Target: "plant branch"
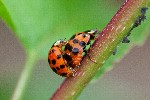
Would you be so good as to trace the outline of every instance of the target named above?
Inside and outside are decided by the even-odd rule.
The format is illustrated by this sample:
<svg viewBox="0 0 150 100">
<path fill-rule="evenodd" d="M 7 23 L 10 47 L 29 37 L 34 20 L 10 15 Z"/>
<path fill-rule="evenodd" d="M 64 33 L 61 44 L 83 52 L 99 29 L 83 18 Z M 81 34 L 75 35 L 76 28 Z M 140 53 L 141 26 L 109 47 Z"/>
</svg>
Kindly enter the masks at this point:
<svg viewBox="0 0 150 100">
<path fill-rule="evenodd" d="M 29 78 L 31 74 L 33 68 L 36 61 L 36 53 L 35 52 L 31 52 L 29 53 L 28 54 L 26 60 L 26 61 L 23 72 L 22 72 L 17 84 L 16 88 L 12 97 L 11 100 L 21 100 L 25 89 L 28 83 Z"/>
<path fill-rule="evenodd" d="M 126 1 L 118 11 L 113 17 L 106 27 L 104 28 L 102 32 L 97 38 L 93 44 L 89 51 L 90 57 L 96 61 L 98 63 L 96 64 L 94 63 L 89 60 L 87 56 L 84 58 L 78 71 L 77 72 L 75 77 L 70 77 L 65 79 L 64 81 L 53 95 L 51 98 L 51 100 L 73 100 L 77 98 L 77 97 L 85 87 L 92 79 L 96 73 L 102 66 L 105 62 L 112 54 L 113 51 L 122 40 L 125 36 L 127 36 L 132 29 L 135 22 L 139 17 L 141 14 L 141 8 L 146 7 L 148 6 L 149 0 L 126 0 Z"/>
</svg>

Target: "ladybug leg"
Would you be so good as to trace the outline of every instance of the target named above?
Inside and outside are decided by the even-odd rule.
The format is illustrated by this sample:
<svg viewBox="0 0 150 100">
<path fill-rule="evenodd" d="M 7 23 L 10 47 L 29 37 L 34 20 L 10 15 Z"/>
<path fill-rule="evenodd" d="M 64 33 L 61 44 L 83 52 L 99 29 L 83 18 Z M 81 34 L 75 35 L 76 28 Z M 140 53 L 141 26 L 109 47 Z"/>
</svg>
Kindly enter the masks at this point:
<svg viewBox="0 0 150 100">
<path fill-rule="evenodd" d="M 98 30 L 97 30 L 96 34 L 99 35 L 103 32 Z M 95 41 L 97 39 L 97 35 L 94 39 Z"/>
<path fill-rule="evenodd" d="M 93 40 L 95 41 L 96 40 L 98 35 L 100 35 L 102 32 L 96 29 L 95 31 L 95 34 L 93 34 L 94 35 L 93 37 L 94 37 Z M 95 36 L 95 34 L 97 34 L 97 36 Z"/>
<path fill-rule="evenodd" d="M 97 64 L 95 60 L 91 59 L 91 58 L 88 52 L 87 51 L 87 50 L 82 51 L 86 54 L 84 55 L 87 55 L 90 61 L 91 61 Z M 90 44 L 90 46 L 91 46 L 91 45 Z"/>
<path fill-rule="evenodd" d="M 89 60 L 97 64 L 96 61 L 91 58 L 89 54 L 85 48 L 83 48 L 83 52 L 86 53 L 84 54 L 88 56 Z M 91 46 L 91 41 L 89 41 L 87 45 L 90 45 L 90 49 L 92 45 Z"/>
<path fill-rule="evenodd" d="M 76 74 L 77 70 L 72 68 L 71 66 L 70 69 L 72 73 L 73 78 L 75 75 L 76 77 Z"/>
</svg>

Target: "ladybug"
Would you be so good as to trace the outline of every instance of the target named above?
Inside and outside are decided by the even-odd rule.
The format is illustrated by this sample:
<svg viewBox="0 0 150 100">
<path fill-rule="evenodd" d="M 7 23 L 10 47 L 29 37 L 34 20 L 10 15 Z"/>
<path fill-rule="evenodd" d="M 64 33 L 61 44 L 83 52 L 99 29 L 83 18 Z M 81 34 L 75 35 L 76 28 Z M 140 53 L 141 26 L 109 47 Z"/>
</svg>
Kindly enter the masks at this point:
<svg viewBox="0 0 150 100">
<path fill-rule="evenodd" d="M 61 76 L 65 77 L 69 77 L 74 75 L 73 70 L 72 68 L 68 66 L 67 61 L 63 58 L 63 54 L 62 47 L 66 45 L 67 41 L 61 40 L 59 40 L 54 43 L 49 51 L 48 56 L 48 61 L 51 68 L 54 72 Z"/>
<path fill-rule="evenodd" d="M 95 36 L 95 35 L 97 32 L 97 30 L 91 30 L 89 31 L 81 32 L 74 35 L 70 38 L 71 39 L 67 41 L 69 42 L 65 45 L 64 53 L 65 52 L 63 56 L 64 58 L 67 62 L 67 64 L 73 68 L 77 67 L 80 65 L 80 61 L 81 62 L 84 55 L 87 54 L 87 50 L 85 50 L 86 46 L 90 44 L 91 47 L 91 40 L 94 40 Z M 90 58 L 89 54 L 88 57 Z M 92 61 L 91 58 L 90 60 Z"/>
</svg>

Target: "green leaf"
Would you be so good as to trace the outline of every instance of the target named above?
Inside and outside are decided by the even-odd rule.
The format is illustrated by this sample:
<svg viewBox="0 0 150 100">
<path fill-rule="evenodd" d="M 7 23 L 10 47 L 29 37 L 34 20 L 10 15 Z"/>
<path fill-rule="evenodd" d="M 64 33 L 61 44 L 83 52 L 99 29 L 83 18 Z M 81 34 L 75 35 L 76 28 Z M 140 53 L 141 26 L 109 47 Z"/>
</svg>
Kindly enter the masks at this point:
<svg viewBox="0 0 150 100">
<path fill-rule="evenodd" d="M 12 22 L 12 20 L 6 8 L 0 0 L 0 18 L 2 18 L 6 23 L 7 21 L 7 24 L 13 28 L 15 30 L 14 26 Z"/>
<path fill-rule="evenodd" d="M 100 28 L 102 29 L 107 23 L 111 17 L 110 14 L 113 15 L 112 10 L 114 13 L 113 9 L 117 10 L 118 9 L 114 8 L 110 11 L 109 9 L 105 9 L 106 7 L 103 6 L 104 3 L 97 0 L 93 1 L 92 0 L 86 1 L 87 0 L 79 1 L 80 0 L 75 1 L 47 0 L 42 1 L 40 0 L 24 0 L 26 1 L 20 0 L 4 0 L 2 1 L 6 8 L 7 8 L 8 12 L 7 16 L 10 16 L 11 20 L 15 26 L 15 28 L 11 27 L 15 33 L 19 40 L 20 40 L 24 47 L 27 52 L 31 52 L 29 51 L 32 50 L 37 51 L 39 56 L 38 59 L 47 57 L 47 52 L 53 43 L 57 40 L 61 38 L 68 38 L 72 36 L 72 34 L 75 34 L 75 32 L 78 32 L 91 29 Z M 104 7 L 105 10 L 105 11 L 101 10 L 100 7 Z M 104 12 L 108 12 L 106 16 L 104 16 Z M 7 20 L 6 20 L 8 24 L 11 21 Z M 102 6 L 98 6 L 97 3 L 101 5 Z"/>
</svg>

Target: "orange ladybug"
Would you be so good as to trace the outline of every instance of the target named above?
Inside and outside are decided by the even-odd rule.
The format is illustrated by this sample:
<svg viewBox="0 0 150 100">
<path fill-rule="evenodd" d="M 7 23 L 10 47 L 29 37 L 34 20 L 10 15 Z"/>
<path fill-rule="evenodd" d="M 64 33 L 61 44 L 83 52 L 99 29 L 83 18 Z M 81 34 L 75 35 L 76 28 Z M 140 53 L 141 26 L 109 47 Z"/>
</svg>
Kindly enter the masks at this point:
<svg viewBox="0 0 150 100">
<path fill-rule="evenodd" d="M 74 75 L 73 69 L 72 68 L 68 66 L 67 62 L 63 57 L 62 45 L 63 46 L 65 46 L 67 42 L 68 41 L 61 40 L 59 40 L 55 42 L 49 51 L 48 56 L 48 61 L 51 68 L 54 72 L 61 76 L 65 77 L 69 77 Z"/>
<path fill-rule="evenodd" d="M 67 62 L 67 64 L 73 68 L 74 68 L 80 65 L 80 61 L 81 62 L 84 55 L 87 54 L 87 50 L 85 50 L 86 46 L 86 45 L 90 44 L 90 47 L 91 45 L 90 41 L 91 43 L 91 39 L 92 41 L 95 37 L 95 34 L 99 31 L 95 30 L 91 30 L 89 31 L 81 32 L 74 35 L 70 38 L 71 39 L 67 41 L 69 42 L 65 45 L 65 49 L 64 50 L 65 52 L 63 56 Z M 89 57 L 90 59 L 90 56 Z"/>
</svg>

